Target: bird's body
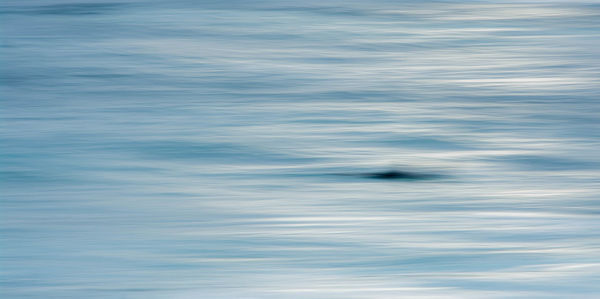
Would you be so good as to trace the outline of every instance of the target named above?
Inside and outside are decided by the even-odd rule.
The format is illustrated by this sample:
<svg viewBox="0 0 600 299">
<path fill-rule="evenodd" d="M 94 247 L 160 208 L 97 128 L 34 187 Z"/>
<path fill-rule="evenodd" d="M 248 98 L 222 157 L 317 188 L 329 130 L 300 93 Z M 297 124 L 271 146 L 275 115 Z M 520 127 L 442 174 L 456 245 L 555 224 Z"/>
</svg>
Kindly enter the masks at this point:
<svg viewBox="0 0 600 299">
<path fill-rule="evenodd" d="M 438 177 L 437 175 L 421 173 L 393 170 L 389 170 L 387 171 L 374 172 L 358 173 L 338 173 L 337 175 L 351 176 L 355 177 L 375 179 L 386 180 L 421 180 L 430 179 Z"/>
<path fill-rule="evenodd" d="M 430 175 L 400 171 L 392 170 L 390 171 L 378 172 L 368 173 L 364 174 L 364 177 L 378 179 L 384 179 L 388 180 L 399 179 L 424 179 L 430 177 Z"/>
</svg>

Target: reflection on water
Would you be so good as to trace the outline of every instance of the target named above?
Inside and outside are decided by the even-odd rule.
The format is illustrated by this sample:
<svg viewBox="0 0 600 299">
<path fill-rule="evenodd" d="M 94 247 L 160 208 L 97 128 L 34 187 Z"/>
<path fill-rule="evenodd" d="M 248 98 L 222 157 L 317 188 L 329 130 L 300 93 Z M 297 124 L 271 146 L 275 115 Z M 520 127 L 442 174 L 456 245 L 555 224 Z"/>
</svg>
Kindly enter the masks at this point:
<svg viewBox="0 0 600 299">
<path fill-rule="evenodd" d="M 598 4 L 495 4 L 480 2 L 422 4 L 418 2 L 267 1 L 178 1 L 172 2 L 10 1 L 0 4 L 2 13 L 1 234 L 1 293 L 8 298 L 500 298 L 592 297 L 600 291 L 600 249 L 598 192 L 600 188 L 600 105 L 598 101 L 600 81 L 600 10 Z"/>
</svg>

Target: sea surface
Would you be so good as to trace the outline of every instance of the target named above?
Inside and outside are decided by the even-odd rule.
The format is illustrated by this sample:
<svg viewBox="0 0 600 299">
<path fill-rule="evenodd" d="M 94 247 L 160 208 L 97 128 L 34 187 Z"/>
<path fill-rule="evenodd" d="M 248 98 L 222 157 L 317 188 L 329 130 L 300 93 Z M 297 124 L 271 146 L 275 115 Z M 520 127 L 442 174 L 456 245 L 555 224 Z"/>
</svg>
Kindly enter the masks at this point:
<svg viewBox="0 0 600 299">
<path fill-rule="evenodd" d="M 1 119 L 0 128 L 0 297 L 5 298 L 214 298 L 225 299 L 532 298 L 600 298 L 600 2 L 416 1 L 275 1 L 149 1 L 3 0 L 0 6 Z M 380 174 L 393 171 L 415 175 L 389 177 Z"/>
</svg>

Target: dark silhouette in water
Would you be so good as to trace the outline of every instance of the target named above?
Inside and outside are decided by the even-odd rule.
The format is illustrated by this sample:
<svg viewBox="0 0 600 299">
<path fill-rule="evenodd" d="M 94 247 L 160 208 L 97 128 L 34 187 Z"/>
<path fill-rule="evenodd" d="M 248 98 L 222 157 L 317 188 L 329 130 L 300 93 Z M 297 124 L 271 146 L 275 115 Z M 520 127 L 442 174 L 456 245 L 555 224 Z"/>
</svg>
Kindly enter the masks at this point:
<svg viewBox="0 0 600 299">
<path fill-rule="evenodd" d="M 376 172 L 362 173 L 356 173 L 352 174 L 348 173 L 339 175 L 352 176 L 366 178 L 385 180 L 419 180 L 432 179 L 438 177 L 437 175 L 418 173 L 404 171 L 392 170 L 387 171 Z"/>
<path fill-rule="evenodd" d="M 369 178 L 380 179 L 390 180 L 397 179 L 422 179 L 431 178 L 431 175 L 430 175 L 400 171 L 391 170 L 391 171 L 367 173 L 362 176 Z"/>
</svg>

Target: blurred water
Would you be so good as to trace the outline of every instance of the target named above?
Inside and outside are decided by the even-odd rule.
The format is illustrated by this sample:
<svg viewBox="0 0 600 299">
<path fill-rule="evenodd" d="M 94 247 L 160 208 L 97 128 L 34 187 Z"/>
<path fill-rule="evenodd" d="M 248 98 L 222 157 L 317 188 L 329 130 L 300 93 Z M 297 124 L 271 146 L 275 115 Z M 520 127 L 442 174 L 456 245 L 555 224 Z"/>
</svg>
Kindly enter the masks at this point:
<svg viewBox="0 0 600 299">
<path fill-rule="evenodd" d="M 73 0 L 11 1 L 1 3 L 2 107 L 1 139 L 1 292 L 4 298 L 416 298 L 592 298 L 600 293 L 600 263 L 600 153 L 600 4 L 518 4 L 505 2 L 333 1 L 158 1 L 98 2 Z M 442 176 L 428 180 L 380 180 L 351 175 L 394 169 Z"/>
</svg>

